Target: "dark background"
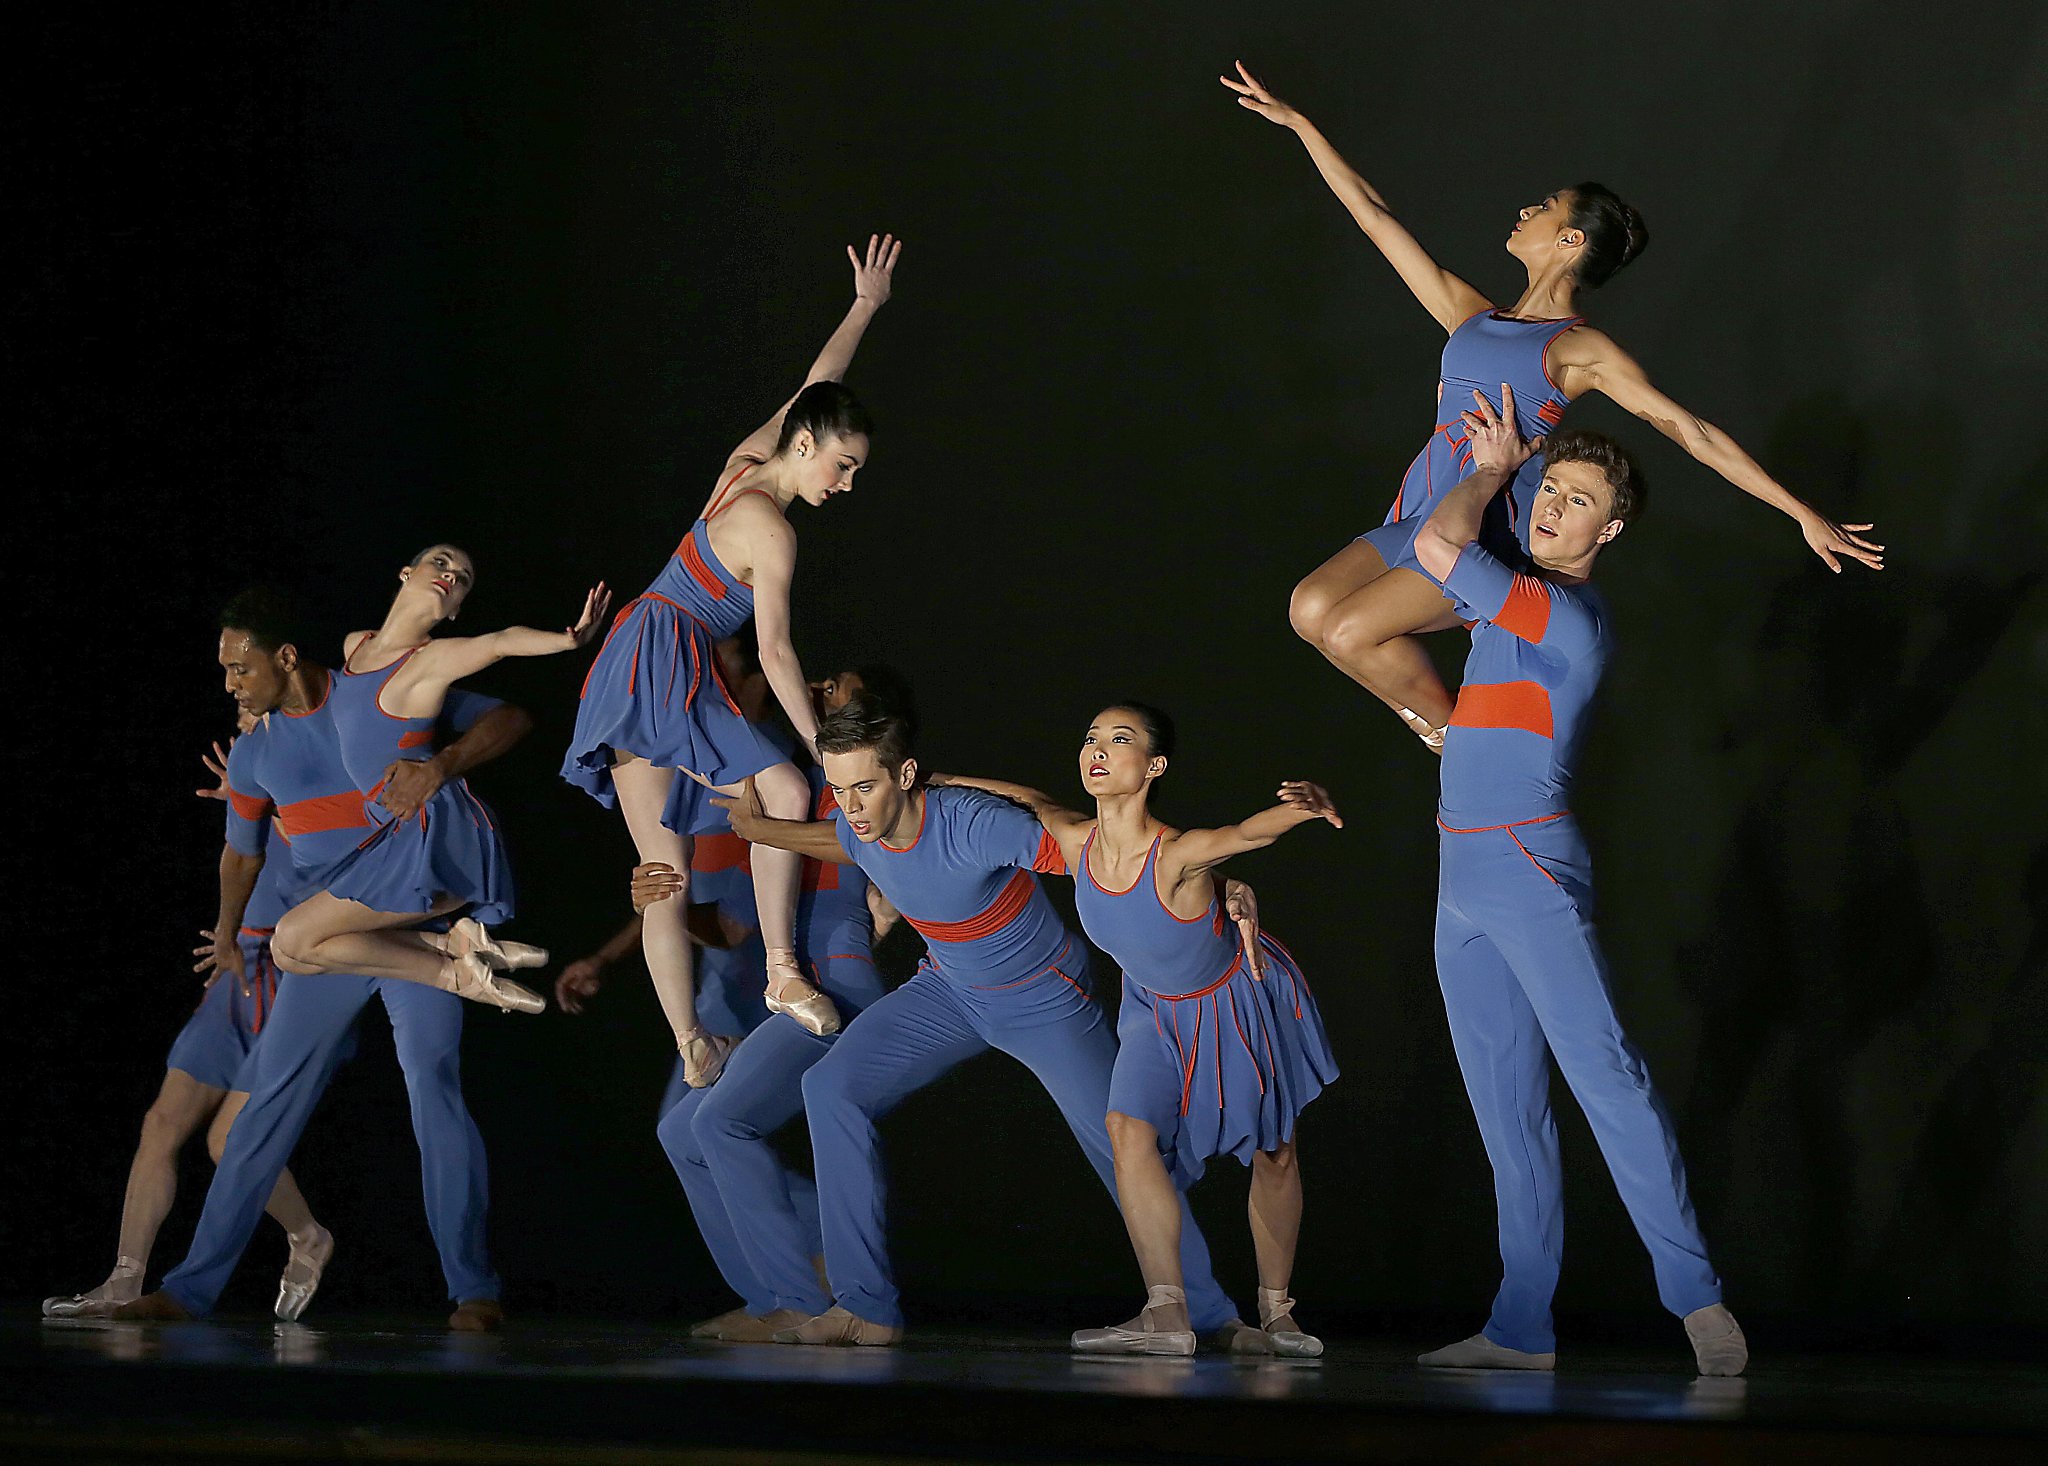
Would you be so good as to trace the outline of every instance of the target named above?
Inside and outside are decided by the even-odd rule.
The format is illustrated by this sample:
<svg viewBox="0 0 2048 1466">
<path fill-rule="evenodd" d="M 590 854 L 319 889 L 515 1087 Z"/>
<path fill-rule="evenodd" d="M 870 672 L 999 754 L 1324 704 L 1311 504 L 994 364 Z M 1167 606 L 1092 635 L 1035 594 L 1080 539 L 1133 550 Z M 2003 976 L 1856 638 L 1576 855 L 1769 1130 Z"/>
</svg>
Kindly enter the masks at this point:
<svg viewBox="0 0 2048 1466">
<path fill-rule="evenodd" d="M 596 576 L 630 594 L 655 573 L 732 446 L 789 392 L 850 298 L 843 244 L 889 228 L 908 239 L 896 292 L 850 374 L 882 425 L 853 497 L 801 514 L 795 641 L 812 671 L 881 653 L 913 674 L 927 708 L 929 763 L 1069 787 L 1077 733 L 1105 699 L 1136 693 L 1177 711 L 1185 745 L 1161 803 L 1181 823 L 1239 817 L 1287 776 L 1326 782 L 1350 817 L 1240 864 L 1316 983 L 1346 1076 L 1304 1122 L 1309 1208 L 1296 1292 L 1323 1327 L 1476 1323 L 1496 1278 L 1489 1182 L 1445 1034 L 1431 963 L 1434 767 L 1405 731 L 1288 632 L 1288 588 L 1382 511 L 1428 424 L 1439 333 L 1340 211 L 1292 137 L 1236 109 L 1212 78 L 1239 54 L 1318 122 L 1447 264 L 1509 301 L 1520 277 L 1499 246 L 1515 207 L 1584 176 L 1606 180 L 1647 216 L 1653 248 L 1587 307 L 1678 399 L 1725 426 L 1798 494 L 1881 529 L 1892 568 L 1828 577 L 1792 528 L 1602 401 L 1572 409 L 1640 450 L 1657 491 L 1651 515 L 1602 568 L 1624 639 L 1575 802 L 1593 841 L 1620 1004 L 1674 1111 L 1730 1301 L 1746 1318 L 1867 1343 L 2048 1327 L 2048 929 L 2043 751 L 2044 189 L 2048 64 L 2040 7 L 1152 5 L 314 6 L 152 17 L 81 5 L 19 23 L 11 51 L 6 344 L 13 626 L 8 656 L 6 1200 L 0 1204 L 0 1297 L 15 1310 L 103 1277 L 135 1129 L 197 988 L 183 954 L 212 910 L 218 808 L 192 799 L 200 750 L 230 724 L 212 663 L 216 606 L 256 575 L 302 586 L 332 636 L 380 617 L 399 564 L 430 539 L 471 546 L 481 573 L 465 622 L 562 624 Z M 726 1306 L 652 1133 L 670 1042 L 641 974 L 625 969 L 588 1017 L 470 1015 L 467 1089 L 493 1153 L 496 1247 L 515 1307 L 693 1316 Z M 889 1122 L 898 1260 L 914 1321 L 1004 1308 L 1072 1327 L 1137 1293 L 1122 1229 L 1041 1095 L 1016 1065 L 990 1057 L 916 1097 Z M 378 1011 L 294 1163 L 341 1249 L 322 1306 L 429 1308 L 440 1291 L 388 1029 Z M 535 712 L 529 744 L 479 777 L 520 859 L 520 938 L 587 951 L 623 917 L 624 827 L 554 777 L 585 657 L 501 666 L 481 682 Z M 1594 1330 L 1653 1321 L 1650 1271 L 1575 1109 L 1558 1089 L 1571 1177 L 1563 1310 Z M 1229 1285 L 1250 1302 L 1242 1175 L 1219 1166 L 1198 1199 Z M 266 1307 L 283 1247 L 267 1223 L 228 1305 Z M 196 1154 L 151 1272 L 181 1255 L 206 1173 Z"/>
</svg>

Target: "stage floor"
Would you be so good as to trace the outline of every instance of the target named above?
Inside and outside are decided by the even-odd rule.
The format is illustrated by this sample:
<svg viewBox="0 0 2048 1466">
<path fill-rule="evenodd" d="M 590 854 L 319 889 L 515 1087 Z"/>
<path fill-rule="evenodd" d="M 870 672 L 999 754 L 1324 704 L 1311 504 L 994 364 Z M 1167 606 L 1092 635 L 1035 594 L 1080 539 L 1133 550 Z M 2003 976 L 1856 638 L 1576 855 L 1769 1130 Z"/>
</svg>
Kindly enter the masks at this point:
<svg viewBox="0 0 2048 1466">
<path fill-rule="evenodd" d="M 450 1335 L 428 1320 L 335 1317 L 316 1327 L 235 1321 L 155 1327 L 89 1322 L 0 1322 L 0 1454 L 6 1461 L 312 1461 L 796 1462 L 825 1460 L 1555 1462 L 1999 1461 L 2048 1459 L 2048 1366 L 1841 1357 L 1763 1358 L 1745 1380 L 1695 1380 L 1681 1354 L 1570 1357 L 1556 1376 L 1421 1372 L 1409 1343 L 1338 1341 L 1322 1362 L 1080 1359 L 1051 1339 L 956 1331 L 924 1334 L 898 1350 L 830 1350 L 687 1343 L 675 1327 L 527 1317 L 497 1337 Z"/>
</svg>

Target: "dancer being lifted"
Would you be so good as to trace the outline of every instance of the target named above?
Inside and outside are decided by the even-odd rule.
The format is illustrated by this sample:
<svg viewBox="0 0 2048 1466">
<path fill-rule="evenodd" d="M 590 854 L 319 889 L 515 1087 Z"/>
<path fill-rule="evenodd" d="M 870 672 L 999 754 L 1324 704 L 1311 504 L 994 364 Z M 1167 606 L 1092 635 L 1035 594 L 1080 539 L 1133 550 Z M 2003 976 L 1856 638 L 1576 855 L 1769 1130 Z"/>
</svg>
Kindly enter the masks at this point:
<svg viewBox="0 0 2048 1466">
<path fill-rule="evenodd" d="M 1227 919 L 1214 870 L 1226 859 L 1268 846 L 1292 828 L 1319 819 L 1343 825 L 1328 795 L 1314 783 L 1284 782 L 1277 805 L 1229 827 L 1177 830 L 1153 815 L 1148 797 L 1173 755 L 1176 731 L 1167 713 L 1140 702 L 1105 707 L 1089 727 L 1080 750 L 1080 778 L 1097 803 L 1095 817 L 1082 816 L 1036 790 L 997 781 L 935 775 L 932 783 L 976 787 L 1026 803 L 1058 845 L 1075 881 L 1077 911 L 1087 936 L 1119 962 L 1125 977 L 1106 1127 L 1114 1150 L 1117 1195 L 1149 1294 L 1144 1311 L 1128 1325 L 1076 1332 L 1072 1345 L 1084 1353 L 1194 1354 L 1180 1264 L 1180 1193 L 1201 1176 L 1207 1157 L 1228 1154 L 1252 1167 L 1249 1213 L 1259 1274 L 1260 1325 L 1277 1354 L 1314 1358 L 1322 1342 L 1298 1329 L 1288 1291 L 1303 1209 L 1295 1136 L 1297 1116 L 1338 1074 L 1316 1005 L 1291 954 L 1261 931 L 1254 949 Z"/>
<path fill-rule="evenodd" d="M 1288 610 L 1293 629 L 1343 672 L 1392 707 L 1430 747 L 1440 750 L 1453 701 L 1413 635 L 1457 625 L 1450 598 L 1416 566 L 1414 537 L 1442 495 L 1471 471 L 1472 449 L 1460 421 L 1474 391 L 1492 395 L 1502 382 L 1512 384 L 1520 405 L 1517 427 L 1524 439 L 1537 440 L 1555 428 L 1568 401 L 1595 391 L 1647 421 L 1733 485 L 1794 519 L 1809 547 L 1835 572 L 1844 558 L 1882 569 L 1884 548 L 1863 537 L 1871 524 L 1837 525 L 1780 485 L 1727 434 L 1666 396 L 1613 340 L 1574 313 L 1577 293 L 1595 289 L 1643 252 L 1649 236 L 1638 213 L 1604 186 L 1589 182 L 1561 189 L 1520 210 L 1505 247 L 1527 271 L 1526 286 L 1504 310 L 1472 285 L 1440 266 L 1308 119 L 1272 94 L 1239 62 L 1239 79 L 1219 78 L 1245 108 L 1297 133 L 1324 179 L 1422 305 L 1449 335 L 1442 357 L 1436 428 L 1404 476 L 1382 526 L 1359 537 L 1296 585 Z M 1489 512 L 1485 539 L 1498 553 L 1526 535 L 1538 476 L 1532 459 Z"/>
<path fill-rule="evenodd" d="M 869 452 L 871 419 L 841 380 L 874 314 L 887 301 L 901 243 L 888 235 L 870 239 L 865 257 L 848 248 L 854 266 L 855 302 L 808 371 L 802 391 L 730 453 L 711 496 L 650 588 L 622 609 L 587 677 L 562 776 L 605 804 L 621 808 L 641 860 L 688 872 L 692 837 L 716 826 L 703 783 L 730 792 L 751 776 L 763 805 L 775 819 L 801 820 L 810 809 L 810 789 L 804 777 L 766 735 L 742 717 L 720 674 L 713 646 L 753 618 L 768 684 L 806 749 L 815 754 L 816 717 L 790 636 L 790 593 L 797 543 L 786 513 L 798 499 L 815 506 L 850 489 Z M 841 1022 L 831 999 L 803 976 L 794 947 L 799 857 L 781 850 L 758 850 L 752 858 L 756 897 L 767 960 L 766 1004 L 818 1036 L 834 1033 Z M 656 904 L 645 911 L 642 938 L 646 963 L 693 1086 L 713 1083 L 729 1049 L 698 1022 L 683 898 Z"/>
<path fill-rule="evenodd" d="M 570 651 L 593 640 L 610 598 L 601 582 L 588 593 L 576 624 L 558 633 L 517 626 L 475 637 L 428 639 L 438 623 L 456 617 L 475 581 L 473 560 L 458 547 L 439 543 L 421 552 L 399 572 L 400 587 L 379 629 L 351 634 L 328 698 L 343 765 L 365 797 L 376 828 L 328 877 L 326 885 L 281 919 L 271 946 L 278 967 L 290 973 L 346 973 L 416 982 L 510 1010 L 538 1013 L 545 1004 L 538 994 L 495 973 L 493 968 L 538 966 L 547 953 L 520 943 L 499 946 L 484 931 L 513 913 L 513 875 L 493 815 L 460 777 L 443 782 L 433 772 L 433 731 L 452 684 L 507 657 L 536 656 Z M 467 907 L 448 936 L 405 928 Z M 430 789 L 423 801 L 411 797 L 424 781 Z M 405 791 L 403 800 L 379 798 L 388 792 Z"/>
</svg>

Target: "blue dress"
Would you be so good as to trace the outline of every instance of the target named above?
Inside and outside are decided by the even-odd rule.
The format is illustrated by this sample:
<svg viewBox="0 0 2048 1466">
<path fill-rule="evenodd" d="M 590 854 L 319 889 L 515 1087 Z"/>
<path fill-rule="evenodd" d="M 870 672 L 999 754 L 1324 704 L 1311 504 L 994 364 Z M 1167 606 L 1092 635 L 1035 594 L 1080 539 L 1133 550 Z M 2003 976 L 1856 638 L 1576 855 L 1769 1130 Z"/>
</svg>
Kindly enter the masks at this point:
<svg viewBox="0 0 2048 1466">
<path fill-rule="evenodd" d="M 1410 465 L 1382 525 L 1360 537 L 1374 545 L 1388 567 L 1421 571 L 1412 548 L 1417 533 L 1443 495 L 1472 472 L 1472 454 L 1460 416 L 1474 407 L 1471 393 L 1477 389 L 1499 412 L 1502 382 L 1514 388 L 1518 432 L 1528 441 L 1549 435 L 1561 419 L 1567 400 L 1549 374 L 1547 352 L 1557 338 L 1581 322 L 1581 317 L 1536 321 L 1507 319 L 1491 308 L 1468 317 L 1451 332 L 1441 356 L 1436 429 Z M 1498 554 L 1509 553 L 1516 542 L 1526 546 L 1526 523 L 1543 468 L 1540 456 L 1528 459 L 1504 493 L 1489 505 L 1481 540 Z"/>
<path fill-rule="evenodd" d="M 380 697 L 389 680 L 419 648 L 414 648 L 388 667 L 357 674 L 345 664 L 334 677 L 328 702 L 344 766 L 367 801 L 363 809 L 375 826 L 354 851 L 341 859 L 327 879 L 329 893 L 386 913 L 425 913 L 446 896 L 470 906 L 470 914 L 489 927 L 511 919 L 515 908 L 511 865 L 491 811 L 459 778 L 444 784 L 417 814 L 399 820 L 379 802 L 384 771 L 394 760 L 431 758 L 437 715 L 403 718 L 384 711 Z"/>
<path fill-rule="evenodd" d="M 1124 974 L 1118 1054 L 1111 1084 L 1110 1109 L 1154 1125 L 1168 1169 L 1182 1188 L 1200 1177 L 1208 1157 L 1227 1153 L 1248 1165 L 1256 1151 L 1270 1151 L 1293 1138 L 1299 1112 L 1339 1073 L 1315 1002 L 1296 961 L 1276 940 L 1260 932 L 1264 977 L 1255 980 L 1245 967 L 1242 938 L 1213 894 L 1208 912 L 1190 922 L 1172 914 L 1156 891 L 1156 860 L 1161 840 L 1155 838 L 1138 879 L 1123 892 L 1106 889 L 1093 877 L 1091 832 L 1075 882 L 1077 912 L 1090 939 L 1119 962 Z"/>
<path fill-rule="evenodd" d="M 709 520 L 751 489 L 727 501 L 722 493 L 707 516 L 696 521 L 649 588 L 621 609 L 585 680 L 572 740 L 560 772 L 608 808 L 617 802 L 610 770 L 617 753 L 638 755 L 657 767 L 691 770 L 724 787 L 787 760 L 770 739 L 744 718 L 724 682 L 714 646 L 753 618 L 753 591 L 720 563 L 709 541 Z M 663 821 L 678 833 L 692 835 L 720 829 L 720 817 L 702 786 L 681 775 L 675 779 Z"/>
</svg>

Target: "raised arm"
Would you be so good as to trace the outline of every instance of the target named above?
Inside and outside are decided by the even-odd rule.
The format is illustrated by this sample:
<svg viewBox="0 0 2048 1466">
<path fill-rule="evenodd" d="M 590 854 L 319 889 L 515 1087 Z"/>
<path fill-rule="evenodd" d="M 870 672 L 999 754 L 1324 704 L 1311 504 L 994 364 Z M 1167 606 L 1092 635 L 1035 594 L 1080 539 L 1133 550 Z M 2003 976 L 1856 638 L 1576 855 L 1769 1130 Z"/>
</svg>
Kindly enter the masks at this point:
<svg viewBox="0 0 2048 1466">
<path fill-rule="evenodd" d="M 709 802 L 729 811 L 733 831 L 746 841 L 791 851 L 824 862 L 848 865 L 852 860 L 840 843 L 836 825 L 833 821 L 784 820 L 768 816 L 760 800 L 753 778 L 744 780 L 739 793 L 731 799 L 715 797 Z"/>
<path fill-rule="evenodd" d="M 790 623 L 790 594 L 796 554 L 796 537 L 785 519 L 760 498 L 751 495 L 729 510 L 746 534 L 751 565 L 755 625 L 760 666 L 769 687 L 804 746 L 816 760 L 816 715 L 800 662 L 793 648 Z"/>
<path fill-rule="evenodd" d="M 1448 333 L 1462 321 L 1493 304 L 1466 281 L 1442 267 L 1393 215 L 1379 192 L 1358 174 L 1304 115 L 1276 97 L 1239 61 L 1235 64 L 1240 79 L 1219 76 L 1220 82 L 1236 94 L 1239 105 L 1297 134 L 1327 184 L 1369 239 L 1376 245 L 1421 304 Z"/>
<path fill-rule="evenodd" d="M 1566 333 L 1552 348 L 1551 361 L 1560 369 L 1559 386 L 1569 397 L 1596 390 L 1651 425 L 1729 483 L 1794 519 L 1811 550 L 1834 572 L 1840 573 L 1840 558 L 1851 558 L 1873 569 L 1883 569 L 1883 547 L 1862 537 L 1872 524 L 1836 524 L 1784 488 L 1723 430 L 1688 410 L 1653 385 L 1640 365 L 1604 333 L 1582 325 Z"/>
<path fill-rule="evenodd" d="M 1176 884 L 1201 875 L 1231 857 L 1269 846 L 1285 833 L 1305 823 L 1321 819 L 1340 829 L 1344 823 L 1328 793 L 1316 784 L 1300 781 L 1283 782 L 1277 793 L 1279 803 L 1231 826 L 1187 830 L 1162 846 L 1159 859 L 1169 879 Z"/>
<path fill-rule="evenodd" d="M 386 686 L 383 695 L 389 702 L 387 710 L 401 717 L 424 717 L 439 713 L 450 685 L 507 658 L 557 654 L 588 645 L 600 632 L 611 599 L 609 588 L 601 581 L 588 592 L 578 619 L 563 631 L 546 631 L 526 626 L 514 626 L 477 636 L 438 638 L 425 644 Z"/>
<path fill-rule="evenodd" d="M 801 386 L 806 387 L 820 381 L 842 381 L 873 316 L 890 297 L 893 270 L 903 245 L 891 235 L 871 236 L 864 257 L 851 246 L 846 249 L 854 269 L 855 300 L 810 367 Z M 738 445 L 728 457 L 727 468 L 742 460 L 765 461 L 776 451 L 785 414 L 797 394 L 793 393 L 770 419 Z"/>
</svg>

